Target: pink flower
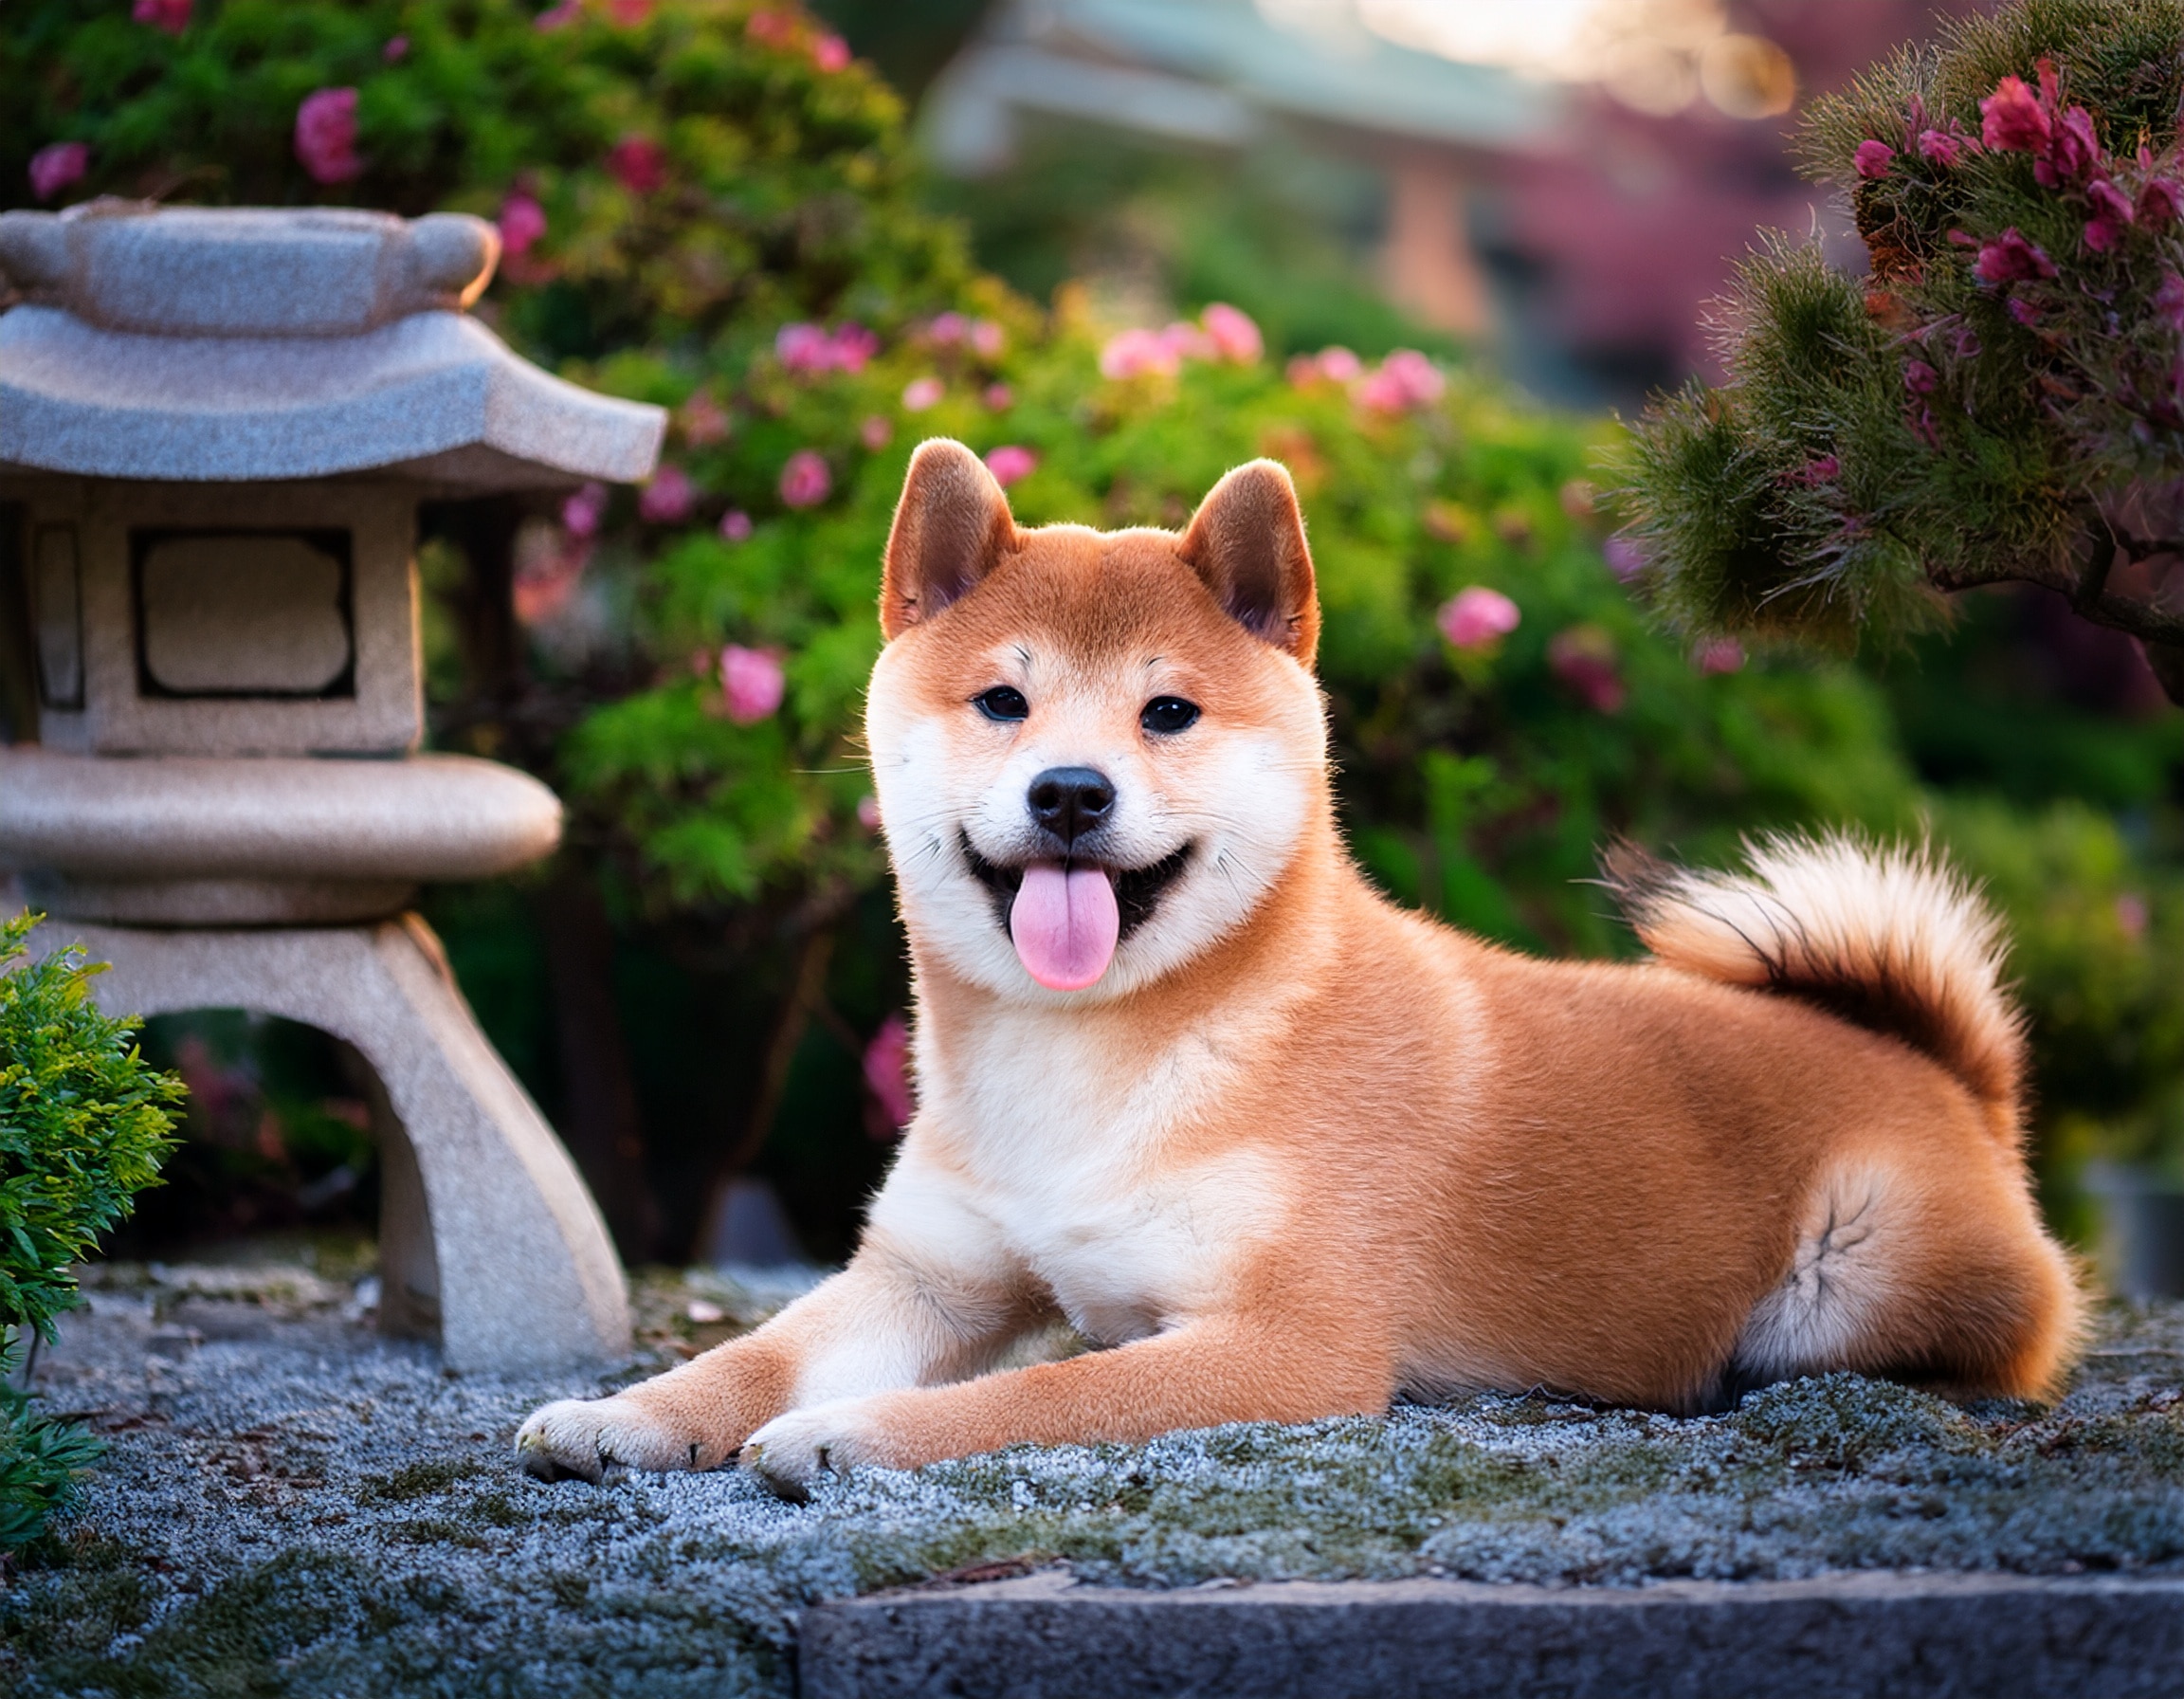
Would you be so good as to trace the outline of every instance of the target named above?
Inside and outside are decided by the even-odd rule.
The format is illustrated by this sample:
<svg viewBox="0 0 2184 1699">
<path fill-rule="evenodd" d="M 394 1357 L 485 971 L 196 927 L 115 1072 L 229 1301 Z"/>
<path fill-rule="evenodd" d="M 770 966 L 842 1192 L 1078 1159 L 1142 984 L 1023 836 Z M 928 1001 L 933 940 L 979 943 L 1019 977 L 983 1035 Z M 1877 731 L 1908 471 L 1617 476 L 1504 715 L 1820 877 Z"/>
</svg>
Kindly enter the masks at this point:
<svg viewBox="0 0 2184 1699">
<path fill-rule="evenodd" d="M 834 34 L 823 34 L 814 41 L 811 47 L 811 56 L 816 68 L 826 74 L 835 74 L 846 69 L 852 62 L 852 53 L 847 44 L 841 36 Z"/>
<path fill-rule="evenodd" d="M 583 0 L 559 0 L 558 4 L 537 15 L 534 20 L 534 28 L 542 31 L 555 30 L 580 19 L 583 9 Z"/>
<path fill-rule="evenodd" d="M 881 347 L 880 338 L 876 334 L 861 324 L 852 321 L 844 323 L 834 332 L 831 339 L 832 362 L 837 369 L 853 374 L 861 371 Z"/>
<path fill-rule="evenodd" d="M 1100 366 L 1102 375 L 1112 380 L 1124 381 L 1147 375 L 1169 375 L 1178 371 L 1180 356 L 1159 334 L 1140 327 L 1120 332 L 1107 342 L 1101 353 Z"/>
<path fill-rule="evenodd" d="M 1013 392 L 1009 384 L 1002 382 L 996 382 L 988 386 L 983 393 L 982 399 L 988 409 L 994 411 L 1005 411 L 1013 404 Z"/>
<path fill-rule="evenodd" d="M 968 341 L 974 353 L 982 359 L 994 359 L 1003 352 L 1006 342 L 1004 328 L 993 320 L 980 319 L 971 323 L 968 333 Z"/>
<path fill-rule="evenodd" d="M 1745 664 L 1746 656 L 1739 642 L 1732 638 L 1717 638 L 1700 645 L 1693 655 L 1693 663 L 1702 674 L 1712 675 L 1731 673 L 1740 670 Z"/>
<path fill-rule="evenodd" d="M 1438 400 L 1446 389 L 1446 378 L 1426 356 L 1410 350 L 1396 350 L 1388 355 L 1379 368 L 1366 376 L 1354 393 L 1358 404 L 1371 411 L 1393 413 L 1428 406 Z"/>
<path fill-rule="evenodd" d="M 2184 277 L 2173 271 L 2163 272 L 2162 280 L 2152 300 L 2153 308 L 2176 331 L 2184 334 Z"/>
<path fill-rule="evenodd" d="M 1200 323 L 1221 359 L 1242 364 L 1256 362 L 1264 355 L 1264 338 L 1256 323 L 1240 309 L 1223 302 L 1208 304 L 1201 315 Z"/>
<path fill-rule="evenodd" d="M 2084 225 L 2083 235 L 2086 247 L 2097 252 L 2109 251 L 2121 242 L 2123 229 L 2134 221 L 2133 203 L 2110 181 L 2102 179 L 2089 184 L 2086 194 L 2096 215 Z"/>
<path fill-rule="evenodd" d="M 631 193 L 651 194 L 664 186 L 667 175 L 666 153 L 659 142 L 648 137 L 633 135 L 623 137 L 609 150 L 606 161 L 609 170 Z"/>
<path fill-rule="evenodd" d="M 1991 149 L 2037 153 L 2045 151 L 2050 140 L 2053 127 L 2048 110 L 2029 85 L 2014 75 L 2002 78 L 1993 94 L 1981 100 L 1982 126 L 1981 135 L 1985 146 Z"/>
<path fill-rule="evenodd" d="M 1606 564 L 1616 578 L 1626 582 L 1635 577 L 1646 569 L 1647 559 L 1642 547 L 1631 538 L 1622 535 L 1609 537 L 1602 549 Z"/>
<path fill-rule="evenodd" d="M 1305 389 L 1312 387 L 1320 380 L 1320 372 L 1317 361 L 1310 356 L 1301 354 L 1291 356 L 1284 365 L 1285 376 L 1293 388 Z"/>
<path fill-rule="evenodd" d="M 1790 475 L 1791 482 L 1809 487 L 1812 487 L 1834 481 L 1840 473 L 1840 463 L 1836 455 L 1829 454 L 1811 459 L 1805 466 Z M 1908 371 L 1905 383 L 1911 383 Z"/>
<path fill-rule="evenodd" d="M 2184 214 L 2184 191 L 2173 180 L 2152 176 L 2140 189 L 2134 210 L 2137 221 L 2149 226 L 2157 226 L 2175 221 Z"/>
<path fill-rule="evenodd" d="M 1348 348 L 1338 345 L 1332 345 L 1323 349 L 1317 357 L 1317 365 L 1320 375 L 1329 381 L 1338 384 L 1347 384 L 1354 381 L 1362 374 L 1363 366 L 1357 356 Z"/>
<path fill-rule="evenodd" d="M 906 1126 L 915 1112 L 915 1099 L 909 1072 L 910 1058 L 909 1034 L 905 1016 L 891 1013 L 883 1022 L 864 1053 L 862 1068 L 864 1083 L 871 1094 L 878 1119 L 885 1126 L 874 1126 L 878 1136 L 888 1136 Z"/>
<path fill-rule="evenodd" d="M 926 338 L 931 344 L 937 347 L 953 347 L 964 342 L 969 335 L 969 322 L 961 313 L 947 311 L 936 317 L 927 327 Z"/>
<path fill-rule="evenodd" d="M 722 649 L 719 668 L 726 715 L 735 724 L 753 725 L 773 716 L 780 706 L 785 692 L 785 674 L 778 649 L 752 649 L 732 643 Z"/>
<path fill-rule="evenodd" d="M 825 501 L 831 490 L 831 476 L 826 462 L 816 451 L 803 448 L 792 454 L 785 465 L 779 480 L 779 495 L 784 503 L 792 508 L 805 508 L 814 506 Z"/>
<path fill-rule="evenodd" d="M 1178 358 L 1210 359 L 1215 357 L 1215 350 L 1211 338 L 1197 325 L 1182 320 L 1170 321 L 1157 335 Z"/>
<path fill-rule="evenodd" d="M 1016 445 L 1006 445 L 995 448 L 985 456 L 985 463 L 997 483 L 1005 487 L 1020 480 L 1034 470 L 1038 464 L 1038 457 L 1031 449 Z"/>
<path fill-rule="evenodd" d="M 2043 250 L 2011 227 L 2006 229 L 2000 237 L 1981 246 L 1973 270 L 1979 281 L 1992 284 L 2057 277 L 2057 268 Z"/>
<path fill-rule="evenodd" d="M 1436 623 L 1448 643 L 1459 649 L 1475 650 L 1488 648 L 1518 628 L 1521 617 L 1520 609 L 1507 595 L 1484 586 L 1473 585 L 1463 589 L 1438 611 Z"/>
<path fill-rule="evenodd" d="M 2120 930 L 2135 941 L 2145 934 L 2151 920 L 2150 907 L 2144 896 L 2134 892 L 2126 892 L 2118 896 L 2113 906 Z"/>
<path fill-rule="evenodd" d="M 1961 134 L 1953 121 L 1949 130 L 1928 128 L 1918 136 L 1918 147 L 1923 157 L 1933 164 L 1948 169 L 1956 168 L 1971 154 L 1980 151 L 1978 143 L 1968 136 Z"/>
<path fill-rule="evenodd" d="M 1860 143 L 1854 153 L 1854 169 L 1859 177 L 1868 179 L 1884 178 L 1887 175 L 1896 155 L 1896 150 L 1876 139 L 1867 139 Z"/>
<path fill-rule="evenodd" d="M 750 515 L 741 509 L 731 509 L 724 513 L 719 524 L 718 534 L 725 542 L 740 543 L 748 540 L 753 534 L 754 524 Z"/>
<path fill-rule="evenodd" d="M 833 341 L 820 325 L 803 322 L 783 325 L 775 336 L 775 354 L 783 366 L 793 372 L 812 372 L 828 370 L 833 363 Z"/>
<path fill-rule="evenodd" d="M 875 795 L 866 792 L 857 802 L 855 813 L 860 823 L 868 831 L 877 831 L 882 826 L 882 817 L 879 803 Z"/>
<path fill-rule="evenodd" d="M 634 27 L 642 25 L 648 19 L 653 8 L 653 0 L 609 0 L 609 13 L 611 23 L 618 27 Z"/>
<path fill-rule="evenodd" d="M 396 34 L 389 39 L 382 48 L 382 61 L 388 64 L 397 63 L 407 57 L 410 47 L 409 38 L 404 34 Z"/>
<path fill-rule="evenodd" d="M 859 430 L 860 440 L 868 450 L 876 452 L 885 448 L 892 439 L 893 422 L 883 415 L 868 415 L 862 421 Z"/>
<path fill-rule="evenodd" d="M 646 523 L 680 524 L 687 521 L 695 504 L 696 490 L 687 475 L 678 466 L 670 463 L 662 465 L 639 496 L 639 515 Z"/>
<path fill-rule="evenodd" d="M 81 141 L 66 141 L 49 144 L 34 153 L 29 162 L 28 178 L 34 195 L 41 201 L 48 200 L 83 177 L 88 170 L 89 152 L 87 145 Z"/>
<path fill-rule="evenodd" d="M 2006 309 L 2012 320 L 2020 325 L 2029 329 L 2036 329 L 2042 321 L 2044 315 L 2038 307 L 2021 298 L 2013 297 L 2006 302 Z"/>
<path fill-rule="evenodd" d="M 901 404 L 905 410 L 914 412 L 926 411 L 938 404 L 944 398 L 945 387 L 937 376 L 925 375 L 914 379 L 905 386 L 901 395 Z"/>
<path fill-rule="evenodd" d="M 172 35 L 180 35 L 191 22 L 192 0 L 136 0 L 132 12 L 133 21 L 150 25 Z"/>
<path fill-rule="evenodd" d="M 1618 676 L 1612 640 L 1597 626 L 1575 626 L 1558 632 L 1548 644 L 1548 665 L 1557 679 L 1590 708 L 1604 715 L 1616 713 L 1627 700 L 1627 689 Z"/>
<path fill-rule="evenodd" d="M 767 9 L 753 13 L 747 21 L 746 31 L 751 38 L 770 46 L 785 46 L 794 36 L 794 21 L 783 14 Z"/>
<path fill-rule="evenodd" d="M 2035 179 L 2048 186 L 2084 178 L 2101 163 L 2102 153 L 2089 113 L 2084 107 L 2072 105 L 2064 114 L 2046 157 L 2035 163 Z"/>
<path fill-rule="evenodd" d="M 722 441 L 730 434 L 731 421 L 727 413 L 708 392 L 701 390 L 694 393 L 677 412 L 677 421 L 685 442 L 694 447 L 705 447 Z"/>
<path fill-rule="evenodd" d="M 315 181 L 327 185 L 349 181 L 360 175 L 365 167 L 355 152 L 357 136 L 357 90 L 353 87 L 322 88 L 306 97 L 299 106 L 294 128 L 294 152 Z"/>
<path fill-rule="evenodd" d="M 541 207 L 534 195 L 517 189 L 507 195 L 500 211 L 498 225 L 504 253 L 510 260 L 520 260 L 547 231 L 548 222 Z"/>
<path fill-rule="evenodd" d="M 1923 359 L 1913 358 L 1906 361 L 1903 370 L 1903 379 L 1906 389 L 1916 394 L 1930 394 L 1938 384 L 1938 375 L 1936 369 Z"/>
<path fill-rule="evenodd" d="M 561 523 L 571 535 L 579 539 L 590 539 L 596 535 L 602 522 L 609 501 L 609 490 L 603 483 L 590 482 L 566 498 L 561 510 Z"/>
</svg>

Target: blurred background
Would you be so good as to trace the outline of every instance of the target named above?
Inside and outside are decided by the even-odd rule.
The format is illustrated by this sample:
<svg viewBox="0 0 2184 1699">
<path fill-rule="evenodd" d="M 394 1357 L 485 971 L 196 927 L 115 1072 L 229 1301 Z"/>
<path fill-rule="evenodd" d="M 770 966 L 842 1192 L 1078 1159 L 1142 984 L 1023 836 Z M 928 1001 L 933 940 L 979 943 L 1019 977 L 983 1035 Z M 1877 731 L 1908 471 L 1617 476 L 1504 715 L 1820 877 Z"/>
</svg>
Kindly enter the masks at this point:
<svg viewBox="0 0 2184 1699">
<path fill-rule="evenodd" d="M 1264 451 L 1296 472 L 1314 529 L 1346 826 L 1367 869 L 1392 894 L 1527 950 L 1627 955 L 1634 946 L 1585 877 L 1611 834 L 1704 859 L 1756 827 L 1820 822 L 1934 834 L 2009 910 L 2038 1060 L 2037 1160 L 2057 1224 L 2089 1239 L 2088 1163 L 2184 1176 L 2184 729 L 2130 646 L 2029 591 L 1967 597 L 1949 634 L 1841 656 L 1679 644 L 1625 594 L 1607 502 L 1620 416 L 1711 366 L 1707 306 L 1762 226 L 1811 238 L 1854 271 L 1864 247 L 1794 166 L 1799 106 L 1970 8 L 1897 0 L 815 0 L 810 10 L 736 0 L 10 1 L 0 33 L 0 201 L 54 208 L 103 192 L 184 200 L 465 209 L 500 222 L 507 256 L 480 313 L 526 354 L 577 380 L 674 409 L 666 463 L 648 488 L 434 513 L 423 543 L 434 741 L 530 767 L 572 805 L 568 848 L 537 876 L 435 893 L 427 906 L 483 1024 L 576 1154 L 628 1261 L 769 1263 L 844 1256 L 914 1096 L 901 1044 L 910 986 L 855 734 L 881 540 L 909 447 L 942 430 L 987 453 L 1024 519 L 1177 523 L 1223 467 Z M 228 1233 L 370 1230 L 376 1186 L 356 1064 L 324 1036 L 231 1012 L 157 1022 L 148 1043 L 192 1085 L 190 1144 L 120 1248 L 165 1255 Z M 293 120 L 315 90 L 358 89 L 348 152 L 314 157 Z M 27 685 L 0 664 L 9 737 L 36 736 Z"/>
</svg>

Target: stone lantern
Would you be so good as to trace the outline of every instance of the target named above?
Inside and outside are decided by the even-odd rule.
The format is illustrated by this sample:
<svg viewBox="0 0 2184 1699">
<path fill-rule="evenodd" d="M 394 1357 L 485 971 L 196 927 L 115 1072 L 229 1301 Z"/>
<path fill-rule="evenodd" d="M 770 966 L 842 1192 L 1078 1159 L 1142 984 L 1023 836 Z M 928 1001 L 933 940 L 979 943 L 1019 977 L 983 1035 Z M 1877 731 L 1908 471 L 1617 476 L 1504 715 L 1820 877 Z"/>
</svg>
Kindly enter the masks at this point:
<svg viewBox="0 0 2184 1699">
<path fill-rule="evenodd" d="M 0 865 L 16 870 L 27 897 L 113 969 L 93 983 L 102 1004 L 143 1014 L 228 1006 L 303 1021 L 353 1045 L 376 1074 L 384 1198 L 380 1239 L 383 1325 L 438 1335 L 452 1367 L 496 1369 L 597 1362 L 628 1346 L 627 1289 L 600 1216 L 565 1150 L 473 1020 L 428 927 L 409 908 L 417 884 L 497 875 L 548 854 L 560 835 L 558 801 L 528 775 L 471 758 L 423 753 L 416 504 L 647 476 L 664 430 L 661 410 L 594 396 L 528 365 L 465 312 L 492 274 L 498 238 L 480 219 L 332 210 L 165 210 L 104 201 L 61 214 L 0 215 L 0 273 L 22 301 L 0 318 L 0 617 L 27 621 L 38 694 L 37 743 L 0 748 Z"/>
</svg>

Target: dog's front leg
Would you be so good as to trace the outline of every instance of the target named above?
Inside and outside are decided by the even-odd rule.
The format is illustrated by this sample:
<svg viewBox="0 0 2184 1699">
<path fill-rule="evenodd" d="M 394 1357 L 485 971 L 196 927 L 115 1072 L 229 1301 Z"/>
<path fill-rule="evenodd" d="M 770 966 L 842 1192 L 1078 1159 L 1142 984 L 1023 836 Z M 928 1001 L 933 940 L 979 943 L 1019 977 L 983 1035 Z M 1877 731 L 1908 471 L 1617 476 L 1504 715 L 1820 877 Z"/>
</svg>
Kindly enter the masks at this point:
<svg viewBox="0 0 2184 1699">
<path fill-rule="evenodd" d="M 753 1431 L 800 1402 L 844 1398 L 975 1371 L 1026 1318 L 1027 1305 L 1017 1288 L 982 1269 L 934 1269 L 905 1255 L 883 1234 L 874 1233 L 847 1268 L 748 1336 L 724 1343 L 682 1365 L 608 1398 L 554 1402 L 537 1411 L 517 1434 L 516 1452 L 525 1471 L 547 1481 L 574 1477 L 597 1482 L 627 1471 L 704 1470 L 731 1461 Z"/>
<path fill-rule="evenodd" d="M 752 1434 L 741 1460 L 785 1497 L 801 1498 L 816 1476 L 865 1464 L 904 1469 L 1023 1442 L 1140 1441 L 1167 1432 L 1240 1420 L 1297 1421 L 1385 1411 L 1395 1388 L 1393 1355 L 1364 1329 L 1292 1325 L 1293 1318 L 1226 1316 L 1203 1319 L 1120 1347 L 947 1385 L 898 1390 L 809 1405 L 776 1417 Z"/>
</svg>

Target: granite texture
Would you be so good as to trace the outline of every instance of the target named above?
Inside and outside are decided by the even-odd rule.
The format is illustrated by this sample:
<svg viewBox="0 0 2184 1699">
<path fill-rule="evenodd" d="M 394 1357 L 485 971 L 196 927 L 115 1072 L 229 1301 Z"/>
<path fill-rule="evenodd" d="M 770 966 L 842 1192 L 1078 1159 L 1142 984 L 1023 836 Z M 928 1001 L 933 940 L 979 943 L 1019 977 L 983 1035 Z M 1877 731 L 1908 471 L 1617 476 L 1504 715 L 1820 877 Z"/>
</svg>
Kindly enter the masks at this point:
<svg viewBox="0 0 2184 1699">
<path fill-rule="evenodd" d="M 90 982 L 94 997 L 110 1013 L 149 1014 L 206 1008 L 241 1008 L 303 1022 L 354 1045 L 371 1066 L 386 1094 L 391 1124 L 421 1183 L 387 1189 L 382 1242 L 407 1244 L 429 1236 L 441 1337 L 447 1364 L 464 1371 L 601 1364 L 628 1350 L 627 1288 L 604 1224 L 565 1149 L 477 1026 L 428 928 L 414 915 L 369 928 L 331 927 L 271 931 L 142 929 L 90 925 L 41 927 L 36 942 L 50 949 L 73 939 L 110 968 Z"/>
<path fill-rule="evenodd" d="M 821 1605 L 802 1614 L 797 1631 L 800 1699 L 1379 1699 L 1397 1694 L 1434 1699 L 1715 1699 L 1715 1695 L 1826 1694 L 1835 1699 L 2170 1699 L 2184 1670 L 2184 1580 L 1843 1575 L 1790 1582 L 1668 1582 L 1642 1590 L 1586 1591 L 1439 1580 L 1305 1582 L 1158 1593 L 1082 1586 L 1053 1572 L 982 1585 L 908 1591 Z"/>
<path fill-rule="evenodd" d="M 11 212 L 0 217 L 0 268 L 27 299 L 0 319 L 0 466 L 111 478 L 233 482 L 321 477 L 391 467 L 448 493 L 643 479 L 655 464 L 666 423 L 662 409 L 594 395 L 531 366 L 461 310 L 486 283 L 498 250 L 492 228 L 477 219 L 437 214 L 410 223 L 385 214 L 320 210 L 169 210 L 105 201 L 62 213 Z"/>
<path fill-rule="evenodd" d="M 292 758 L 114 759 L 22 747 L 0 749 L 0 865 L 23 873 L 29 895 L 58 916 L 188 923 L 325 919 L 339 910 L 297 907 L 283 890 L 361 886 L 396 895 L 416 882 L 479 879 L 513 870 L 549 854 L 559 840 L 563 810 L 554 793 L 526 774 L 475 758 L 436 753 L 391 760 L 330 760 Z M 267 894 L 264 913 L 246 908 L 250 888 Z M 181 900 L 191 887 L 210 887 L 199 891 L 197 908 Z"/>
<path fill-rule="evenodd" d="M 1843 1375 L 1765 1389 L 1725 1416 L 1680 1419 L 1499 1394 L 1308 1425 L 1238 1424 L 1128 1446 L 1023 1448 L 908 1472 L 862 1470 L 792 1507 L 739 1473 L 629 1477 L 603 1487 L 534 1483 L 508 1455 L 516 1425 L 541 1399 L 609 1388 L 715 1343 L 766 1313 L 747 1281 L 652 1270 L 632 1282 L 642 1355 L 610 1374 L 447 1375 L 430 1349 L 379 1337 L 321 1261 L 322 1299 L 305 1314 L 210 1270 L 111 1270 L 36 1372 L 51 1408 L 83 1412 L 111 1446 L 60 1549 L 0 1591 L 0 1689 L 27 1696 L 223 1693 L 350 1699 L 614 1694 L 647 1699 L 791 1694 L 809 1607 L 941 1577 L 952 1584 L 1059 1567 L 1087 1593 L 1247 1600 L 1283 1580 L 1468 1581 L 1519 1608 L 1471 1643 L 1483 1660 L 1502 1633 L 1539 1649 L 1545 1676 L 1612 1672 L 1579 1616 L 1665 1597 L 1765 1603 L 1778 1597 L 1939 1594 L 1934 1576 L 1968 1575 L 1967 1598 L 2031 1577 L 2088 1602 L 2046 1642 L 2012 1628 L 2004 1645 L 2032 1660 L 2057 1649 L 2122 1669 L 2148 1641 L 2133 1618 L 2098 1616 L 2129 1584 L 2184 1580 L 2184 1306 L 2102 1306 L 2093 1353 L 2058 1405 L 1955 1405 L 1920 1391 Z M 1719 1694 L 1867 1691 L 1816 1678 L 1821 1657 L 1882 1634 L 1872 1617 L 1827 1606 L 1795 1637 L 1807 1680 L 1716 1683 Z M 1755 1640 L 1726 1611 L 1629 1631 L 1631 1662 L 1672 1682 L 1675 1660 Z M 1065 1618 L 1025 1671 L 1079 1670 L 1091 1692 L 1131 1672 L 1112 1634 L 1077 1632 Z M 1931 1681 L 1947 1679 L 1952 1645 L 1913 1619 L 1900 1635 Z M 1262 1695 L 1291 1691 L 1266 1644 L 1293 1635 L 1280 1618 L 1248 1639 Z M 1184 1620 L 1171 1638 L 1238 1641 L 1233 1629 Z M 1497 1695 L 1587 1690 L 1513 1678 Z M 1553 1640 L 1544 1620 L 1558 1611 L 1573 1633 Z"/>
</svg>

